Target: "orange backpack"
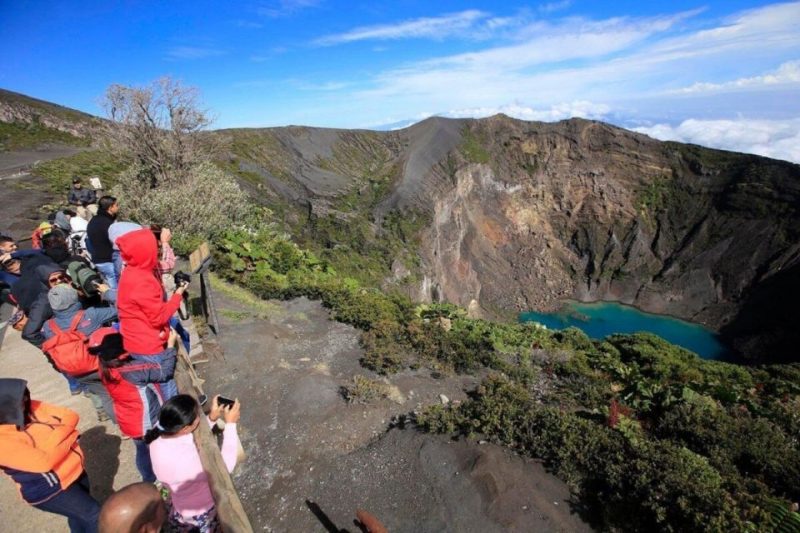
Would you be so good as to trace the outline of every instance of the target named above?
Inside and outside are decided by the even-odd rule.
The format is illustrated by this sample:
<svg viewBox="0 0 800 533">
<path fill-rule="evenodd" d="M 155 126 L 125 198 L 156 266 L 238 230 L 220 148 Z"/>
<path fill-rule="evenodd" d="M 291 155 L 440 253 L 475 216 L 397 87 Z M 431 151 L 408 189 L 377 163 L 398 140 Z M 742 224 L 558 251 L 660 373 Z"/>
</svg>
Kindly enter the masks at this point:
<svg viewBox="0 0 800 533">
<path fill-rule="evenodd" d="M 55 334 L 42 345 L 42 350 L 48 357 L 57 370 L 74 377 L 79 377 L 93 372 L 99 369 L 98 357 L 90 354 L 88 350 L 88 337 L 76 329 L 85 312 L 81 311 L 76 314 L 67 330 L 61 330 L 57 325 L 54 318 L 48 321 L 49 326 Z"/>
</svg>

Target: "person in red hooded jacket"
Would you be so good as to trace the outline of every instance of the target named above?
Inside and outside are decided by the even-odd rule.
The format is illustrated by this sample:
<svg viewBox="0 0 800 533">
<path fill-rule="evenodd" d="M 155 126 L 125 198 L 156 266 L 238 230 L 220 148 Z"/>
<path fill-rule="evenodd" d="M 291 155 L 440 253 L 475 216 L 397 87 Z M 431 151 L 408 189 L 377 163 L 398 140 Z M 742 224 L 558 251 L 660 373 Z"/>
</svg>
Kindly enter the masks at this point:
<svg viewBox="0 0 800 533">
<path fill-rule="evenodd" d="M 177 387 L 173 378 L 174 368 L 174 360 L 177 355 L 175 348 L 166 346 L 170 331 L 169 324 L 170 319 L 177 310 L 180 304 L 188 283 L 182 283 L 169 300 L 165 301 L 158 266 L 158 245 L 152 232 L 147 227 L 127 233 L 116 240 L 125 265 L 119 281 L 117 306 L 120 328 L 125 349 L 134 360 L 159 364 L 164 370 L 159 380 L 165 400 L 177 394 Z"/>
</svg>

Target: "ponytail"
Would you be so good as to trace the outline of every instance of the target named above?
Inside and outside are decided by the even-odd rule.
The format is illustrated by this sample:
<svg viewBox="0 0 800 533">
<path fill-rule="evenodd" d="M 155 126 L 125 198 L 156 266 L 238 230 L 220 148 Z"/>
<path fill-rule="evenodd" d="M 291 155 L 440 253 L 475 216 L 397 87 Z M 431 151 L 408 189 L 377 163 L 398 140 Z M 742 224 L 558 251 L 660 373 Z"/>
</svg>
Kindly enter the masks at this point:
<svg viewBox="0 0 800 533">
<path fill-rule="evenodd" d="M 162 428 L 159 422 L 156 422 L 156 425 L 154 427 L 147 431 L 143 438 L 144 442 L 148 445 L 159 437 L 164 433 Z"/>
</svg>

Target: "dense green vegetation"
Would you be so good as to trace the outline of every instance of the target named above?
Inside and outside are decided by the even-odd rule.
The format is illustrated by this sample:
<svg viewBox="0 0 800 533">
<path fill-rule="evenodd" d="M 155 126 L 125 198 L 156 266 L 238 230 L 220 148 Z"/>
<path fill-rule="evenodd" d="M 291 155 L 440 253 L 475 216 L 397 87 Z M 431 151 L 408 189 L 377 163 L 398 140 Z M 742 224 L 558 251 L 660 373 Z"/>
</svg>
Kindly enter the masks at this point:
<svg viewBox="0 0 800 533">
<path fill-rule="evenodd" d="M 334 318 L 362 329 L 363 365 L 384 374 L 421 366 L 439 372 L 490 372 L 468 401 L 456 406 L 433 406 L 418 415 L 418 424 L 425 430 L 467 436 L 481 436 L 512 447 L 520 453 L 544 459 L 588 504 L 604 526 L 628 530 L 697 531 L 768 530 L 778 523 L 797 523 L 796 514 L 786 512 L 790 501 L 800 499 L 800 365 L 791 365 L 748 368 L 700 359 L 692 353 L 648 334 L 612 336 L 601 342 L 592 341 L 579 330 L 549 331 L 532 324 L 504 324 L 466 318 L 464 310 L 447 304 L 417 306 L 404 297 L 382 293 L 338 272 L 327 262 L 274 231 L 228 233 L 217 246 L 217 272 L 265 297 L 287 298 L 302 295 L 319 299 L 332 310 Z"/>
<path fill-rule="evenodd" d="M 29 123 L 15 122 L 9 123 L 0 121 L 0 151 L 6 151 L 37 147 L 46 144 L 63 144 L 73 146 L 89 146 L 89 140 L 63 131 L 48 127 L 38 122 Z"/>
<path fill-rule="evenodd" d="M 460 147 L 461 152 L 467 161 L 474 163 L 487 164 L 490 160 L 490 155 L 488 151 L 485 147 L 486 142 L 481 132 L 473 127 L 465 126 L 462 131 L 462 143 Z"/>
</svg>

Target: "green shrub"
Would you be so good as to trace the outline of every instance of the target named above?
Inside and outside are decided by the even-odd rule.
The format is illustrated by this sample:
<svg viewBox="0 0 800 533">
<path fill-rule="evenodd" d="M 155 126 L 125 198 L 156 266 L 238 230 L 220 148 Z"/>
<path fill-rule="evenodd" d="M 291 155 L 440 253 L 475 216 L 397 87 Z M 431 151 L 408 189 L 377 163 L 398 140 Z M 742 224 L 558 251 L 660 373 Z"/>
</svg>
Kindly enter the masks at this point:
<svg viewBox="0 0 800 533">
<path fill-rule="evenodd" d="M 179 175 L 175 175 L 168 181 L 161 181 L 157 188 L 152 188 L 147 180 L 142 179 L 140 167 L 132 166 L 120 175 L 114 193 L 119 199 L 123 216 L 144 224 L 157 223 L 170 228 L 176 235 L 213 237 L 220 235 L 229 228 L 246 220 L 251 211 L 248 197 L 239 187 L 234 179 L 210 163 L 202 163 Z"/>
</svg>

